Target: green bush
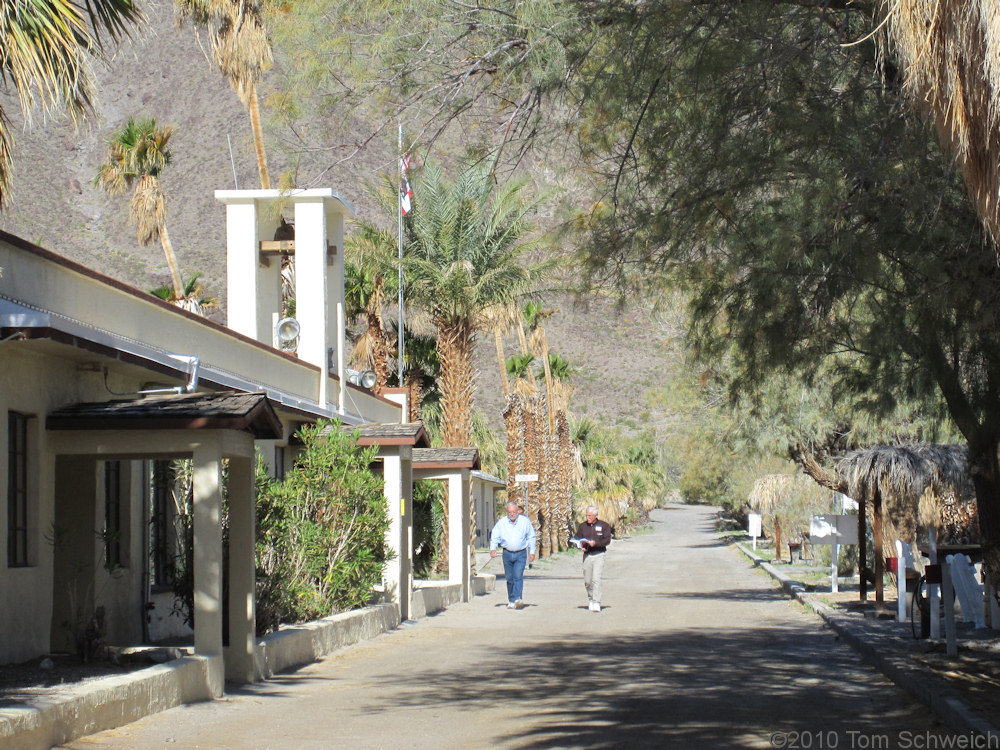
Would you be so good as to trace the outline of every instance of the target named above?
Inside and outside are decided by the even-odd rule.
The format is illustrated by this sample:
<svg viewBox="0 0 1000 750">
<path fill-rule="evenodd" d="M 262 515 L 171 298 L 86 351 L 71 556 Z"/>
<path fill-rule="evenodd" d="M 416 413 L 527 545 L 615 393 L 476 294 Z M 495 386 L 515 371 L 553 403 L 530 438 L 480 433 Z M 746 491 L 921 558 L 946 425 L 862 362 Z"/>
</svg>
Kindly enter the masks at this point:
<svg viewBox="0 0 1000 750">
<path fill-rule="evenodd" d="M 382 480 L 368 469 L 375 457 L 375 448 L 362 450 L 356 446 L 357 434 L 344 431 L 338 421 L 320 421 L 315 427 L 304 427 L 298 432 L 304 447 L 294 466 L 281 481 L 269 480 L 260 459 L 257 470 L 257 540 L 256 547 L 258 632 L 276 629 L 278 624 L 310 620 L 367 604 L 371 600 L 373 587 L 381 581 L 384 564 L 391 557 L 384 541 L 389 524 Z"/>
</svg>

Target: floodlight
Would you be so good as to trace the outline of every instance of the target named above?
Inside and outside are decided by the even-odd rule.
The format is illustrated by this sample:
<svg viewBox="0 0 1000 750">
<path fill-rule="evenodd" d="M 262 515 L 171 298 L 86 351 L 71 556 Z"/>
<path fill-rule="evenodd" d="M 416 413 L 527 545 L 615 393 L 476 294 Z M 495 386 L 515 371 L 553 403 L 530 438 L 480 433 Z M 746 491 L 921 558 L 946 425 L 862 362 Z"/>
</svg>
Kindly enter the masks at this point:
<svg viewBox="0 0 1000 750">
<path fill-rule="evenodd" d="M 291 348 L 292 343 L 298 338 L 301 329 L 298 320 L 289 316 L 278 321 L 274 328 L 274 338 L 277 347 L 283 349 Z"/>
<path fill-rule="evenodd" d="M 347 371 L 347 379 L 349 383 L 371 390 L 375 385 L 377 381 L 377 376 L 372 370 L 360 371 L 348 368 Z"/>
</svg>

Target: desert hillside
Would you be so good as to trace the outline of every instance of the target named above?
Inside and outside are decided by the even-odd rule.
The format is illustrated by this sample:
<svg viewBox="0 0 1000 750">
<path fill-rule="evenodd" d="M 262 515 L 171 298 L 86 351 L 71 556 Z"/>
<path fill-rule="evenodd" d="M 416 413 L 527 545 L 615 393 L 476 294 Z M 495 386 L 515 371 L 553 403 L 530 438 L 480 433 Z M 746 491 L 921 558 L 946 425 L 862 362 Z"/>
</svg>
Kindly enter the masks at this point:
<svg viewBox="0 0 1000 750">
<path fill-rule="evenodd" d="M 222 319 L 225 304 L 224 209 L 213 197 L 214 190 L 257 186 L 256 166 L 251 148 L 249 120 L 235 93 L 215 68 L 191 28 L 176 29 L 170 2 L 155 2 L 144 6 L 150 25 L 117 52 L 109 67 L 97 67 L 100 86 L 99 117 L 76 131 L 70 123 L 37 115 L 31 123 L 22 123 L 16 101 L 4 91 L 5 110 L 14 121 L 16 163 L 11 198 L 0 214 L 0 228 L 139 288 L 150 289 L 166 282 L 169 277 L 159 245 L 140 247 L 127 217 L 128 197 L 109 198 L 91 182 L 105 157 L 107 137 L 131 116 L 151 116 L 175 129 L 170 142 L 173 160 L 162 176 L 168 209 L 168 227 L 184 278 L 198 273 L 221 308 L 211 316 Z M 645 304 L 620 311 L 611 298 L 594 298 L 582 306 L 564 294 L 541 302 L 560 311 L 546 322 L 550 346 L 574 366 L 576 394 L 571 407 L 575 415 L 640 429 L 650 422 L 644 406 L 646 390 L 663 384 L 663 357 L 676 332 L 669 326 L 650 320 Z M 394 142 L 375 145 L 325 175 L 322 186 L 334 188 L 364 216 L 372 211 L 363 189 L 393 158 Z M 481 341 L 477 355 L 477 405 L 498 425 L 502 398 L 492 337 Z M 268 152 L 272 175 L 285 170 L 279 147 Z M 516 338 L 507 341 L 507 354 L 515 353 Z"/>
</svg>

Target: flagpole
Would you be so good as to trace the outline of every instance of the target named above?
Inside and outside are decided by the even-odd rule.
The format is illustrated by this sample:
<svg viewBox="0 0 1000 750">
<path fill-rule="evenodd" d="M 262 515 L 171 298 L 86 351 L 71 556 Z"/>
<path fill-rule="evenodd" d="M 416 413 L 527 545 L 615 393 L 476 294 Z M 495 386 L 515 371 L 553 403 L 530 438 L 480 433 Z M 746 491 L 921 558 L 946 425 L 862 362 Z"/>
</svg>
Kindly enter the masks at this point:
<svg viewBox="0 0 1000 750">
<path fill-rule="evenodd" d="M 404 387 L 403 373 L 404 369 L 404 319 L 403 296 L 403 226 L 402 193 L 404 187 L 403 144 L 403 129 L 400 121 L 398 127 L 398 151 L 399 155 L 398 166 L 399 171 L 397 196 L 398 220 L 398 329 L 397 337 L 398 345 L 398 387 Z M 404 421 L 409 421 L 409 414 L 403 415 Z M 407 399 L 408 409 L 409 411 L 409 399 Z"/>
</svg>

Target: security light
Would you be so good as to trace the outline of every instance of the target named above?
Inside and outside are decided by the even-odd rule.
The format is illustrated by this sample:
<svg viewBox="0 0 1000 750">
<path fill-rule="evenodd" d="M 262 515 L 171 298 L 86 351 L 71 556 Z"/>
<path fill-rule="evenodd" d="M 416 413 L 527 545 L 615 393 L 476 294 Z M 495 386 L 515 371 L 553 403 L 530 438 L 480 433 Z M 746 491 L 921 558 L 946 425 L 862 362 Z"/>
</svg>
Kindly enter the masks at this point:
<svg viewBox="0 0 1000 750">
<path fill-rule="evenodd" d="M 347 369 L 347 376 L 348 382 L 362 387 L 366 389 L 371 390 L 375 385 L 377 381 L 377 376 L 372 370 L 360 371 L 351 369 Z"/>
<path fill-rule="evenodd" d="M 297 339 L 301 330 L 299 322 L 295 318 L 287 317 L 278 321 L 274 328 L 274 338 L 276 347 L 284 350 L 292 349 L 294 343 Z"/>
</svg>

